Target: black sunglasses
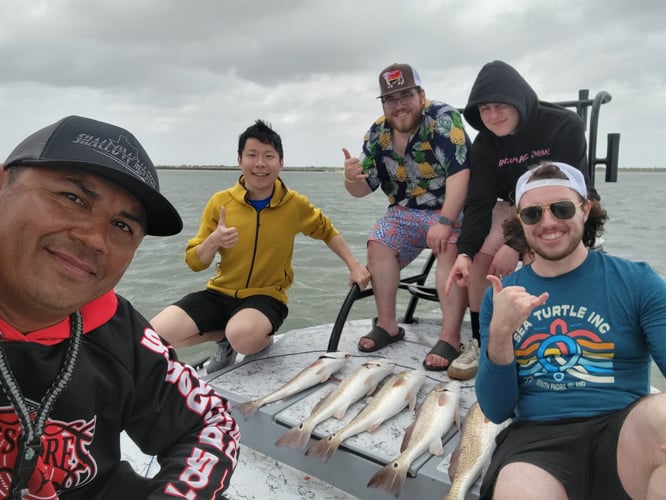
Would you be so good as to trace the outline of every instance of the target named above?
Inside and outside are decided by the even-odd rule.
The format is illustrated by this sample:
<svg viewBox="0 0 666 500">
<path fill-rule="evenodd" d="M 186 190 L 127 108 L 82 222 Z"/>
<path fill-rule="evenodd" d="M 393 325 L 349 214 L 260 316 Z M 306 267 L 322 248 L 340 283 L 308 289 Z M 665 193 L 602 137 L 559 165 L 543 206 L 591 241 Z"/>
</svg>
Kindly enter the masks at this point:
<svg viewBox="0 0 666 500">
<path fill-rule="evenodd" d="M 572 218 L 575 214 L 577 207 L 583 206 L 583 203 L 576 204 L 572 201 L 568 200 L 564 200 L 542 205 L 529 206 L 520 210 L 518 214 L 521 221 L 527 225 L 533 225 L 539 222 L 543 216 L 544 212 L 544 209 L 548 208 L 553 216 L 561 220 L 566 220 Z"/>
</svg>

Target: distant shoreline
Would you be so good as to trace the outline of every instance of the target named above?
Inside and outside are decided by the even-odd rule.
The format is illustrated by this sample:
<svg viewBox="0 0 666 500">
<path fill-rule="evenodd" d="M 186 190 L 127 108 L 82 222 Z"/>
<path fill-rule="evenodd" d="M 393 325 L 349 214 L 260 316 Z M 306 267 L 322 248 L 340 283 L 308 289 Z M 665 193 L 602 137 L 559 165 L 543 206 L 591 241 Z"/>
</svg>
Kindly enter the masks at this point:
<svg viewBox="0 0 666 500">
<path fill-rule="evenodd" d="M 239 166 L 209 165 L 157 165 L 156 168 L 166 170 L 210 170 L 233 171 L 238 170 Z M 325 167 L 319 166 L 297 167 L 290 167 L 288 166 L 283 169 L 287 171 L 314 172 L 330 172 L 341 171 L 343 167 Z M 619 167 L 619 171 L 646 172 L 662 172 L 666 171 L 666 167 Z M 597 167 L 597 172 L 605 172 L 605 167 Z"/>
</svg>

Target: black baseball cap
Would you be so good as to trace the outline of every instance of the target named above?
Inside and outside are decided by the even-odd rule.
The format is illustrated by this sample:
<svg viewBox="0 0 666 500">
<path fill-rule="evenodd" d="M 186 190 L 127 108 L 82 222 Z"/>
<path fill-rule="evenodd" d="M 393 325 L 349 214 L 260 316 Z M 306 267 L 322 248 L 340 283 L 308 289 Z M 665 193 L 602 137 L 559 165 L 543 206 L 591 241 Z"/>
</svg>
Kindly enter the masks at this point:
<svg viewBox="0 0 666 500">
<path fill-rule="evenodd" d="M 10 154 L 4 164 L 4 168 L 15 166 L 61 167 L 81 169 L 105 178 L 121 187 L 136 198 L 145 211 L 147 222 L 146 234 L 157 236 L 169 236 L 179 233 L 183 227 L 181 218 L 174 206 L 159 192 L 159 182 L 156 170 L 148 155 L 134 135 L 123 128 L 107 123 L 79 116 L 68 116 L 51 125 L 41 129 L 24 139 Z"/>
</svg>

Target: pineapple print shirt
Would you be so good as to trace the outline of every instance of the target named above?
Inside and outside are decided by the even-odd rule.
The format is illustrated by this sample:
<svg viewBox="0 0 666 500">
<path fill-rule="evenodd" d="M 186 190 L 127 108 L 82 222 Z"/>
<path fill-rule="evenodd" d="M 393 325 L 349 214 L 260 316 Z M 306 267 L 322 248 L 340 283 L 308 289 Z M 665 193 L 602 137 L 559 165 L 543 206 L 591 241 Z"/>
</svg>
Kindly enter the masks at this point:
<svg viewBox="0 0 666 500">
<path fill-rule="evenodd" d="M 393 151 L 392 130 L 383 115 L 374 122 L 364 137 L 363 149 L 360 158 L 364 171 L 368 176 L 366 180 L 373 191 L 380 187 L 388 197 L 390 206 L 397 205 L 409 208 L 433 210 L 441 208 L 444 201 L 446 177 L 469 167 L 469 153 L 471 142 L 464 129 L 461 116 L 456 109 L 444 103 L 435 101 L 427 101 L 418 128 L 409 141 L 404 158 Z"/>
</svg>

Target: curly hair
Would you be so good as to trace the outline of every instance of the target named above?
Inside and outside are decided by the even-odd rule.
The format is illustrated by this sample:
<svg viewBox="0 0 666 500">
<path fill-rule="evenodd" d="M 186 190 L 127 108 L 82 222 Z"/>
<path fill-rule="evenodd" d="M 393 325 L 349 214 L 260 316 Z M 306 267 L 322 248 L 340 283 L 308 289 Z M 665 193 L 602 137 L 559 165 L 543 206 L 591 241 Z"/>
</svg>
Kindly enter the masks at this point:
<svg viewBox="0 0 666 500">
<path fill-rule="evenodd" d="M 605 209 L 601 205 L 599 200 L 589 199 L 591 205 L 589 214 L 584 226 L 582 241 L 585 246 L 590 247 L 594 247 L 598 239 L 603 234 L 604 226 L 608 219 L 608 215 Z M 531 250 L 528 245 L 517 212 L 518 207 L 516 207 L 515 216 L 507 219 L 503 222 L 503 230 L 506 244 L 518 251 L 523 255 L 530 254 Z M 566 177 L 557 166 L 551 163 L 541 163 L 534 168 L 533 173 L 529 180 L 560 178 L 566 179 Z M 587 200 L 579 195 L 580 202 Z"/>
</svg>

